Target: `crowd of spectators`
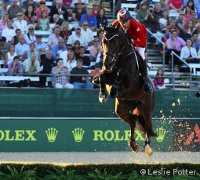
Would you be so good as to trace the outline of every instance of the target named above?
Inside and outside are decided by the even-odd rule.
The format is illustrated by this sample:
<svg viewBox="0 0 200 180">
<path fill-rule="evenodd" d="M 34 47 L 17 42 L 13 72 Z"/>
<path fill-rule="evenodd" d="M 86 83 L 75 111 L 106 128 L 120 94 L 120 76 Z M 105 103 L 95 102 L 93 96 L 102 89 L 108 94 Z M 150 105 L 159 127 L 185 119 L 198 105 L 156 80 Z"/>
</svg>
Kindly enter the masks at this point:
<svg viewBox="0 0 200 180">
<path fill-rule="evenodd" d="M 154 4 L 152 0 L 143 0 L 138 3 L 137 8 L 137 13 L 136 18 L 140 21 L 146 25 L 146 26 L 155 36 L 166 44 L 166 49 L 165 64 L 172 64 L 171 57 L 171 52 L 173 51 L 183 60 L 187 62 L 188 61 L 191 63 L 200 63 L 200 0 L 160 0 L 160 2 L 156 1 Z M 180 66 L 184 63 L 180 61 L 176 56 L 174 59 L 174 65 Z M 148 38 L 149 44 L 151 40 L 151 34 L 149 34 Z"/>
<path fill-rule="evenodd" d="M 90 83 L 89 76 L 85 78 L 80 76 L 81 73 L 87 75 L 92 71 L 99 74 L 99 69 L 102 64 L 102 53 L 101 42 L 103 33 L 99 26 L 104 25 L 108 25 L 108 19 L 105 12 L 101 5 L 105 0 L 47 0 L 3 0 L 0 9 L 0 60 L 5 60 L 4 67 L 7 68 L 9 73 L 19 73 L 38 74 L 40 77 L 40 86 L 46 86 L 46 76 L 40 76 L 43 74 L 47 74 L 51 73 L 55 75 L 54 84 L 54 88 L 94 88 Z M 144 23 L 149 30 L 166 43 L 167 51 L 165 63 L 170 63 L 170 52 L 173 50 L 185 60 L 200 59 L 200 0 L 160 0 L 160 2 L 152 0 L 138 0 L 138 4 L 135 10 L 137 12 L 136 19 Z M 116 11 L 120 8 L 120 4 L 129 1 L 123 0 L 115 0 Z M 109 1 L 111 9 L 113 9 L 113 0 Z M 174 13 L 178 13 L 178 16 L 169 16 Z M 51 5 L 47 6 L 48 1 Z M 147 38 L 150 42 L 151 37 Z M 178 64 L 179 60 L 174 62 Z M 74 74 L 78 76 L 69 76 Z"/>
</svg>

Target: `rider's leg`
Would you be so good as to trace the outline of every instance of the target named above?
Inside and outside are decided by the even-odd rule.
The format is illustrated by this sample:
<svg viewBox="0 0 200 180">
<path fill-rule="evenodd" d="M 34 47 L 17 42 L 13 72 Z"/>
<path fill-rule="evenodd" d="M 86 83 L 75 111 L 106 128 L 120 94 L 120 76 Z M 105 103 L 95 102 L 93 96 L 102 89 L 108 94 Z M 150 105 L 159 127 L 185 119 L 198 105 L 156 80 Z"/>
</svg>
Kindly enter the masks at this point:
<svg viewBox="0 0 200 180">
<path fill-rule="evenodd" d="M 148 93 L 153 91 L 153 88 L 151 84 L 148 79 L 147 75 L 148 75 L 147 67 L 147 63 L 145 59 L 144 61 L 145 57 L 145 48 L 136 47 L 137 52 L 141 55 L 142 59 L 140 59 L 138 63 L 139 63 L 139 69 L 142 77 L 144 81 L 144 90 L 147 94 Z"/>
</svg>

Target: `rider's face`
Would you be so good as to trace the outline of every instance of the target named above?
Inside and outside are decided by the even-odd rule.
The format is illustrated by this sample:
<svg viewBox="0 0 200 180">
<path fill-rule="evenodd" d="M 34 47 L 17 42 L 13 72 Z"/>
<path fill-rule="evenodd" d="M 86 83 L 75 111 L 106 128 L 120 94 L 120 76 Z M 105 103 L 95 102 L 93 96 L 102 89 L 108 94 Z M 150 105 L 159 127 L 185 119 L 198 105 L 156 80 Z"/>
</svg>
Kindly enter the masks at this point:
<svg viewBox="0 0 200 180">
<path fill-rule="evenodd" d="M 127 22 L 126 20 L 126 22 L 122 24 L 124 29 L 127 29 L 129 27 L 130 21 L 129 19 Z"/>
</svg>

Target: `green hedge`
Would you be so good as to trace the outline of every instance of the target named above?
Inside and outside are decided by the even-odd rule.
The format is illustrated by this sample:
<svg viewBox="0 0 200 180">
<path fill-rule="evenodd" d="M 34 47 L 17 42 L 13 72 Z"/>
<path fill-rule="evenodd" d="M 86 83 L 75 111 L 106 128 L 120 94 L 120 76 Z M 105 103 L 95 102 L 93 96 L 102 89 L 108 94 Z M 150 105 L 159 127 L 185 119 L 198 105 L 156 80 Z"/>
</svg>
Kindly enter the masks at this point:
<svg viewBox="0 0 200 180">
<path fill-rule="evenodd" d="M 60 165 L 46 164 L 15 164 L 11 163 L 9 164 L 5 163 L 0 165 L 0 179 L 5 179 L 3 180 L 10 179 L 20 180 L 27 179 L 31 180 L 38 179 L 45 179 L 49 180 L 54 179 L 80 180 L 89 179 L 93 180 L 98 179 L 98 180 L 103 179 L 109 180 L 114 179 L 118 180 L 125 179 L 133 180 L 136 179 L 181 179 L 179 180 L 188 179 L 200 179 L 200 164 L 158 164 L 154 165 L 150 164 L 102 164 L 94 165 L 96 164 L 74 165 L 68 165 L 64 164 Z M 162 169 L 167 170 L 172 172 L 174 168 L 179 170 L 186 169 L 191 169 L 196 170 L 196 174 L 191 176 L 186 174 L 182 174 L 168 175 L 144 175 L 142 176 L 140 172 L 143 168 L 152 172 Z"/>
</svg>

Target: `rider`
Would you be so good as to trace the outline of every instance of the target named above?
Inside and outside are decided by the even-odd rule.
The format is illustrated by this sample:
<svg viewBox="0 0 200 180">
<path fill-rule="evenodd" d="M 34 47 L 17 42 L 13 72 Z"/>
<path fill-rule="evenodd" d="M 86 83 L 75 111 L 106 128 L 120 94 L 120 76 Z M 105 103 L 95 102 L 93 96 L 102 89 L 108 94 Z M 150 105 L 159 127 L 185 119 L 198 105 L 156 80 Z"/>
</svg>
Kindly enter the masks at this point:
<svg viewBox="0 0 200 180">
<path fill-rule="evenodd" d="M 147 64 L 145 60 L 145 49 L 147 41 L 147 31 L 145 26 L 141 23 L 137 21 L 132 17 L 128 11 L 122 8 L 118 13 L 117 16 L 117 20 L 115 20 L 112 24 L 113 26 L 117 26 L 120 25 L 124 31 L 125 32 L 128 34 L 131 39 L 133 45 L 142 58 L 142 59 L 138 61 L 139 67 L 140 72 L 144 82 L 144 90 L 147 94 L 148 93 L 152 91 L 152 87 L 148 80 L 147 75 Z"/>
</svg>

